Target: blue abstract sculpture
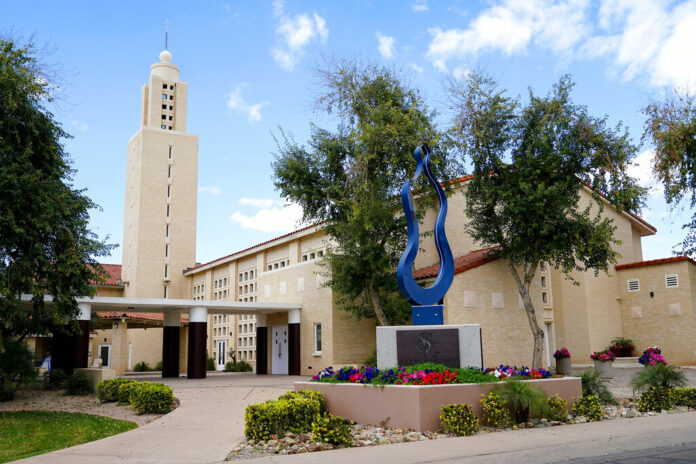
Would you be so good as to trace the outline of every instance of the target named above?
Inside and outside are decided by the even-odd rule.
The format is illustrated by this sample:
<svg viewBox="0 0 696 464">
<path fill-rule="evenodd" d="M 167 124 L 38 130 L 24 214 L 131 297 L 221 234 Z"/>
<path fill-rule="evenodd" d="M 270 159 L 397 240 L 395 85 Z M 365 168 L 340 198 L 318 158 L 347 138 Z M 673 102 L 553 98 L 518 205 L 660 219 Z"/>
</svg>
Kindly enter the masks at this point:
<svg viewBox="0 0 696 464">
<path fill-rule="evenodd" d="M 412 304 L 412 320 L 414 325 L 443 324 L 443 313 L 444 305 L 440 304 L 452 284 L 454 276 L 454 259 L 445 234 L 445 223 L 447 211 L 447 198 L 441 186 L 435 179 L 430 170 L 430 152 L 427 145 L 422 145 L 413 152 L 417 165 L 413 179 L 406 181 L 401 190 L 401 197 L 407 224 L 408 242 L 397 269 L 397 280 L 400 291 Z M 438 199 L 439 207 L 434 226 L 434 239 L 440 264 L 435 282 L 427 288 L 421 287 L 414 279 L 412 271 L 419 244 L 419 229 L 411 192 L 411 186 L 419 177 L 423 168 L 431 186 L 435 189 Z"/>
</svg>

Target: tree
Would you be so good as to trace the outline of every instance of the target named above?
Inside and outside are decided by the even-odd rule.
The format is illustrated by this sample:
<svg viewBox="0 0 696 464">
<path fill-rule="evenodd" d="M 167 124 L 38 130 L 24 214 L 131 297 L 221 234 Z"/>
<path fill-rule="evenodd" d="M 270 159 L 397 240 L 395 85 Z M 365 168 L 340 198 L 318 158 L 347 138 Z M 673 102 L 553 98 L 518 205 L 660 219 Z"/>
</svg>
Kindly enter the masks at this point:
<svg viewBox="0 0 696 464">
<path fill-rule="evenodd" d="M 360 67 L 343 61 L 318 72 L 324 89 L 315 102 L 320 111 L 337 116 L 339 123 L 334 132 L 313 125 L 308 147 L 302 146 L 283 134 L 278 146 L 279 152 L 273 165 L 275 186 L 284 198 L 301 205 L 305 222 L 323 222 L 324 229 L 335 245 L 326 256 L 327 281 L 341 307 L 359 317 L 375 317 L 380 325 L 387 325 L 405 320 L 409 314 L 409 304 L 398 292 L 395 271 L 407 240 L 405 221 L 400 212 L 399 189 L 415 168 L 412 152 L 422 143 L 429 143 L 440 173 L 448 167 L 446 152 L 437 146 L 439 135 L 433 123 L 434 114 L 429 111 L 417 91 L 404 86 L 393 71 L 373 66 Z"/>
<path fill-rule="evenodd" d="M 689 196 L 691 209 L 696 205 L 696 94 L 685 93 L 669 96 L 662 102 L 654 101 L 641 110 L 647 116 L 643 137 L 652 141 L 655 146 L 655 155 L 652 169 L 655 176 L 664 186 L 665 199 L 669 205 L 676 205 Z M 682 226 L 687 230 L 687 234 L 681 245 L 680 255 L 696 255 L 696 213 L 689 222 Z"/>
<path fill-rule="evenodd" d="M 36 57 L 34 45 L 19 46 L 9 39 L 0 39 L 0 193 L 0 320 L 0 331 L 3 336 L 20 336 L 45 333 L 55 321 L 77 316 L 76 297 L 95 294 L 90 281 L 98 281 L 104 275 L 93 257 L 107 255 L 111 247 L 100 241 L 88 229 L 89 209 L 97 206 L 80 191 L 70 185 L 73 172 L 61 140 L 69 137 L 45 107 L 46 102 L 52 102 L 51 85 Z M 50 311 L 43 305 L 46 294 L 52 296 L 56 303 Z M 33 295 L 30 304 L 20 302 L 23 294 Z"/>
<path fill-rule="evenodd" d="M 506 260 L 523 302 L 534 340 L 532 367 L 541 367 L 544 334 L 538 323 L 529 289 L 540 262 L 547 262 L 570 278 L 573 271 L 607 271 L 609 265 L 616 262 L 618 256 L 612 246 L 619 242 L 613 237 L 614 227 L 611 220 L 601 215 L 604 199 L 617 208 L 638 210 L 645 192 L 625 171 L 637 150 L 621 127 L 609 128 L 605 119 L 589 116 L 585 107 L 573 104 L 570 94 L 573 84 L 568 76 L 561 78 L 546 97 L 538 97 L 530 90 L 528 103 L 522 104 L 499 90 L 492 79 L 473 73 L 466 81 L 452 84 L 450 93 L 457 115 L 452 134 L 465 156 L 471 160 L 474 176 L 466 190 L 468 231 L 476 241 L 487 247 L 495 247 L 495 253 Z M 588 186 L 594 201 L 585 208 L 580 207 L 581 190 Z"/>
</svg>

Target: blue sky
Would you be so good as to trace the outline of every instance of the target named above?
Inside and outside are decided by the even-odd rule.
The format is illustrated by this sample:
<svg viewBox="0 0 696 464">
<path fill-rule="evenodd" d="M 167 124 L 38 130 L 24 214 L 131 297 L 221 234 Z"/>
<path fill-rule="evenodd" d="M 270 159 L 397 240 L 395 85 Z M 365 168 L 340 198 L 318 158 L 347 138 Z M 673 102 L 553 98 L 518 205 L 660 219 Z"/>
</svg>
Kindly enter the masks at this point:
<svg viewBox="0 0 696 464">
<path fill-rule="evenodd" d="M 443 127 L 451 120 L 443 83 L 476 68 L 485 69 L 514 95 L 526 95 L 528 86 L 543 94 L 566 72 L 576 79 L 575 102 L 588 106 L 592 115 L 607 115 L 612 123 L 625 122 L 636 142 L 640 139 L 644 119 L 639 110 L 653 97 L 673 88 L 696 85 L 696 1 L 672 2 L 656 0 L 558 1 L 369 1 L 317 2 L 205 1 L 122 2 L 5 1 L 0 19 L 0 32 L 27 37 L 34 34 L 38 43 L 53 50 L 45 61 L 56 64 L 63 78 L 61 100 L 50 108 L 74 138 L 66 143 L 76 170 L 75 183 L 104 209 L 92 213 L 92 230 L 120 245 L 122 237 L 126 142 L 138 130 L 141 90 L 163 46 L 163 20 L 170 20 L 169 48 L 184 80 L 189 83 L 188 131 L 200 135 L 197 261 L 204 262 L 293 230 L 299 212 L 296 207 L 285 207 L 272 185 L 270 164 L 276 148 L 271 134 L 283 129 L 300 141 L 307 141 L 311 121 L 331 128 L 332 121 L 311 110 L 317 82 L 312 70 L 327 57 L 350 58 L 399 68 L 408 83 L 420 90 L 430 106 L 440 112 L 439 120 Z M 656 236 L 643 239 L 644 259 L 668 256 L 683 236 L 681 225 L 690 214 L 688 206 L 671 212 L 663 202 L 661 189 L 650 179 L 651 146 L 644 144 L 632 173 L 653 190 L 642 216 L 659 229 Z M 104 262 L 121 262 L 119 248 Z"/>
</svg>

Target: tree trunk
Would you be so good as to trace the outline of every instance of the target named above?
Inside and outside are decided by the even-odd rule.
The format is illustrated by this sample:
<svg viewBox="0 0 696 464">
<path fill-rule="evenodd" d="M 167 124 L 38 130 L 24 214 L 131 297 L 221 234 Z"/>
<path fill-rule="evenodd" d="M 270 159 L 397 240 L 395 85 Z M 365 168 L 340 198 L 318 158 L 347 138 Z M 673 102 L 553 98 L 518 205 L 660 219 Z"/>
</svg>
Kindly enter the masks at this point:
<svg viewBox="0 0 696 464">
<path fill-rule="evenodd" d="M 390 321 L 388 317 L 385 313 L 382 307 L 381 299 L 377 291 L 371 283 L 368 289 L 372 303 L 376 318 L 377 318 L 379 325 L 383 326 L 387 326 L 391 325 Z"/>
<path fill-rule="evenodd" d="M 531 369 L 538 369 L 542 367 L 542 356 L 544 344 L 544 333 L 537 321 L 535 309 L 532 303 L 529 291 L 537 266 L 536 264 L 532 265 L 529 270 L 525 272 L 524 279 L 520 278 L 518 271 L 513 264 L 509 262 L 510 269 L 517 284 L 519 293 L 522 298 L 529 325 L 533 335 L 534 343 L 532 362 Z"/>
</svg>

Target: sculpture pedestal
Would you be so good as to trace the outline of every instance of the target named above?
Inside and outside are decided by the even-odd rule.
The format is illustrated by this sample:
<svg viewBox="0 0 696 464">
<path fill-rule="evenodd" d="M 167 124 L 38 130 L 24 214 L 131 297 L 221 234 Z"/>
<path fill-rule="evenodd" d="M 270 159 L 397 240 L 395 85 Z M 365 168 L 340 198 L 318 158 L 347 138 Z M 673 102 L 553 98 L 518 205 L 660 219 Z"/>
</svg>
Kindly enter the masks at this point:
<svg viewBox="0 0 696 464">
<path fill-rule="evenodd" d="M 389 326 L 377 327 L 376 339 L 377 345 L 377 365 L 379 369 L 430 362 L 441 364 L 454 368 L 474 367 L 483 368 L 481 336 L 480 326 L 476 324 L 464 325 L 427 325 L 405 326 Z"/>
</svg>

